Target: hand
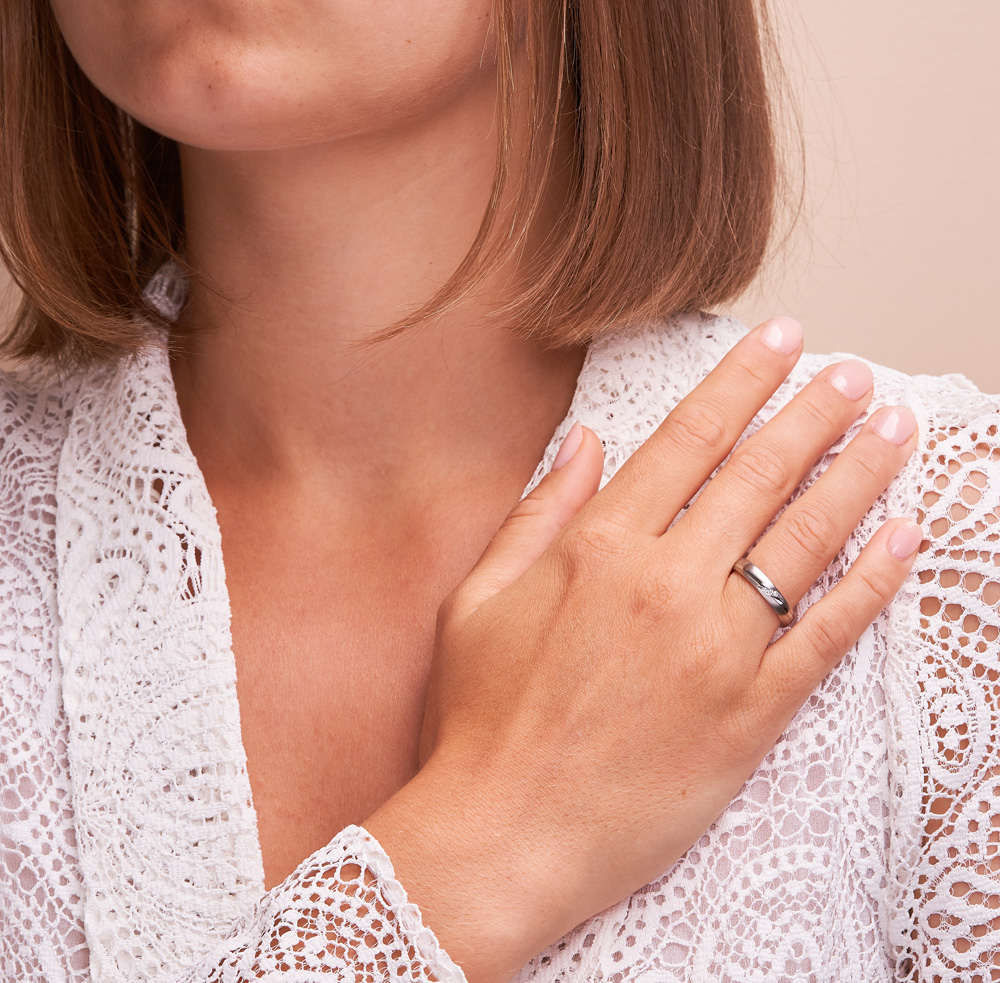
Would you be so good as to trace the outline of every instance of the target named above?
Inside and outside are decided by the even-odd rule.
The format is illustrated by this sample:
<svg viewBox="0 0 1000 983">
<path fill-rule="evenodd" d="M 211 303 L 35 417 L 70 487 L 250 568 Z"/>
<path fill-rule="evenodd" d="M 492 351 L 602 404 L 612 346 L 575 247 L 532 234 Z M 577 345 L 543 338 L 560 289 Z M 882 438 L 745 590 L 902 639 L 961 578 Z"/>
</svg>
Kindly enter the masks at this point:
<svg viewBox="0 0 1000 983">
<path fill-rule="evenodd" d="M 475 983 L 508 979 L 530 958 L 588 917 L 627 896 L 671 866 L 725 808 L 813 689 L 865 630 L 906 579 L 921 535 L 908 520 L 892 519 L 879 530 L 842 581 L 771 645 L 778 618 L 754 588 L 730 569 L 747 550 L 794 606 L 822 571 L 916 446 L 915 420 L 905 408 L 879 410 L 815 484 L 784 510 L 771 532 L 756 542 L 814 463 L 870 403 L 872 375 L 860 361 L 828 366 L 760 430 L 743 442 L 682 516 L 673 523 L 788 373 L 801 350 L 799 327 L 783 319 L 749 332 L 598 493 L 603 457 L 598 436 L 585 428 L 577 451 L 516 507 L 471 573 L 442 604 L 418 776 L 365 824 L 388 850 L 400 879 L 449 953 Z M 783 329 L 795 349 L 785 355 L 764 343 Z M 900 559 L 886 547 L 902 542 L 913 551 Z"/>
</svg>

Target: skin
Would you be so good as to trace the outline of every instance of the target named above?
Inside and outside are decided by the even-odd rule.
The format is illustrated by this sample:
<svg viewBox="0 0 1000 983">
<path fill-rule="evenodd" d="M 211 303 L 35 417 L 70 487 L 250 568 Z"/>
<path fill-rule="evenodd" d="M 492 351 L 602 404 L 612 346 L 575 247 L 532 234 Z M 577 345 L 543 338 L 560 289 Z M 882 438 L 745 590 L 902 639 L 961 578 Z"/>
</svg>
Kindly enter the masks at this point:
<svg viewBox="0 0 1000 983">
<path fill-rule="evenodd" d="M 433 295 L 470 246 L 488 197 L 495 156 L 495 81 L 488 30 L 489 0 L 412 1 L 52 0 L 58 21 L 77 60 L 99 88 L 143 123 L 181 142 L 189 259 L 202 274 L 183 317 L 198 332 L 173 369 L 183 420 L 218 512 L 225 551 L 242 726 L 269 887 L 349 822 L 362 822 L 386 848 L 411 899 L 473 983 L 504 981 L 543 947 L 670 865 L 725 806 L 815 683 L 889 600 L 910 567 L 885 551 L 887 529 L 777 652 L 774 614 L 728 568 L 758 537 L 813 461 L 867 407 L 872 390 L 851 401 L 821 377 L 715 481 L 668 537 L 662 533 L 789 371 L 800 350 L 776 354 L 753 332 L 599 494 L 602 454 L 598 436 L 584 429 L 579 451 L 523 503 L 516 502 L 570 401 L 585 351 L 548 352 L 479 321 L 515 270 L 501 270 L 466 304 L 374 357 L 346 349 Z M 916 445 L 887 441 L 867 428 L 838 458 L 826 486 L 807 493 L 750 556 L 765 569 L 782 569 L 794 604 Z M 837 517 L 823 548 L 809 548 L 801 532 L 827 514 Z M 642 673 L 592 672 L 625 652 L 641 653 Z M 669 596 L 667 571 L 681 570 L 699 596 Z M 622 769 L 621 733 L 649 736 L 649 745 L 629 749 Z M 561 190 L 553 186 L 534 233 L 541 236 Z M 565 694 L 564 714 L 543 712 L 555 691 Z M 669 645 L 672 679 L 653 662 Z M 669 831 L 647 820 L 670 814 Z M 706 609 L 717 632 L 705 638 Z"/>
<path fill-rule="evenodd" d="M 183 421 L 218 513 L 224 545 L 244 742 L 260 825 L 266 883 L 270 888 L 347 823 L 361 821 L 416 773 L 418 738 L 439 603 L 470 569 L 525 487 L 554 430 L 568 409 L 585 350 L 551 353 L 477 322 L 510 270 L 484 285 L 474 302 L 380 351 L 354 354 L 346 348 L 431 297 L 467 251 L 488 201 L 495 162 L 495 72 L 488 39 L 489 0 L 438 2 L 184 3 L 56 0 L 57 19 L 78 62 L 103 92 L 149 126 L 181 141 L 189 258 L 219 292 L 195 284 L 184 319 L 198 334 L 173 369 Z M 380 598 L 379 618 L 370 617 L 372 598 Z"/>
</svg>

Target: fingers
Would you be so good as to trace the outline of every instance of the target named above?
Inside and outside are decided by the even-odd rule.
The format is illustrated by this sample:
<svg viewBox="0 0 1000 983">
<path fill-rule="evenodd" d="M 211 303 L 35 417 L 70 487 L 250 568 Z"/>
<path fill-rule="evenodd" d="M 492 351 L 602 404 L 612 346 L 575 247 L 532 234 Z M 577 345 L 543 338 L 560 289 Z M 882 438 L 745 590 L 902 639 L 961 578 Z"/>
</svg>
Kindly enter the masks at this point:
<svg viewBox="0 0 1000 983">
<path fill-rule="evenodd" d="M 923 536 L 921 528 L 904 517 L 888 521 L 874 534 L 855 562 L 834 588 L 809 607 L 802 619 L 765 650 L 750 696 L 754 706 L 764 717 L 779 712 L 783 726 L 836 663 L 844 656 L 898 591 L 910 571 Z"/>
<path fill-rule="evenodd" d="M 706 378 L 676 406 L 651 437 L 626 461 L 594 501 L 592 508 L 624 525 L 658 537 L 731 450 L 752 419 L 785 378 L 801 354 L 802 328 L 792 319 L 778 318 L 761 325 L 739 341 Z"/>
<path fill-rule="evenodd" d="M 817 460 L 869 404 L 872 393 L 872 372 L 860 359 L 828 365 L 758 431 L 741 444 L 687 512 L 675 531 L 685 541 L 706 545 L 718 568 L 705 573 L 725 578 L 733 563 L 755 542 Z"/>
<path fill-rule="evenodd" d="M 593 431 L 576 423 L 567 435 L 550 472 L 511 511 L 460 588 L 462 606 L 472 610 L 518 578 L 539 557 L 555 536 L 597 492 L 603 472 L 603 448 L 600 440 Z"/>
<path fill-rule="evenodd" d="M 874 413 L 861 430 L 813 485 L 782 512 L 774 526 L 750 553 L 749 559 L 768 575 L 793 607 L 826 568 L 875 500 L 886 488 L 916 447 L 917 439 L 916 419 L 906 407 L 883 407 Z M 775 628 L 774 617 L 752 586 L 739 577 L 729 577 L 724 590 L 748 616 L 766 615 L 769 628 Z"/>
</svg>

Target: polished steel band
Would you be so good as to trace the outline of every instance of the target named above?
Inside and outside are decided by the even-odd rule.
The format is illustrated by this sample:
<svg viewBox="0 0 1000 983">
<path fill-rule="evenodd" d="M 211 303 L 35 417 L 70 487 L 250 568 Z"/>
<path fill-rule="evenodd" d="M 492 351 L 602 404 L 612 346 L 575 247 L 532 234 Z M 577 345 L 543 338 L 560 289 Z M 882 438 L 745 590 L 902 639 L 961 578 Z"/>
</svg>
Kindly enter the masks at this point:
<svg viewBox="0 0 1000 983">
<path fill-rule="evenodd" d="M 794 619 L 794 614 L 784 596 L 767 576 L 757 567 L 745 558 L 741 558 L 734 565 L 732 570 L 742 575 L 764 598 L 778 617 L 781 627 L 788 627 Z"/>
</svg>

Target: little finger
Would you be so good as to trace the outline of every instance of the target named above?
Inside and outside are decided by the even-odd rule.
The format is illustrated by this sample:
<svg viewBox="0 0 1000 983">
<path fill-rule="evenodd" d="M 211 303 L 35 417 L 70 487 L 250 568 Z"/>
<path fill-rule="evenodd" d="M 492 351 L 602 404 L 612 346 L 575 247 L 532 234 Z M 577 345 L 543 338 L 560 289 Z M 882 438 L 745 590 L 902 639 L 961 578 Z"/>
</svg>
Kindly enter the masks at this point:
<svg viewBox="0 0 1000 983">
<path fill-rule="evenodd" d="M 780 732 L 812 691 L 852 647 L 897 593 L 909 574 L 924 538 L 922 527 L 906 518 L 894 518 L 884 523 L 871 538 L 849 570 L 831 590 L 809 607 L 802 618 L 765 650 L 751 690 L 751 698 L 762 725 L 772 723 L 771 733 Z"/>
</svg>

